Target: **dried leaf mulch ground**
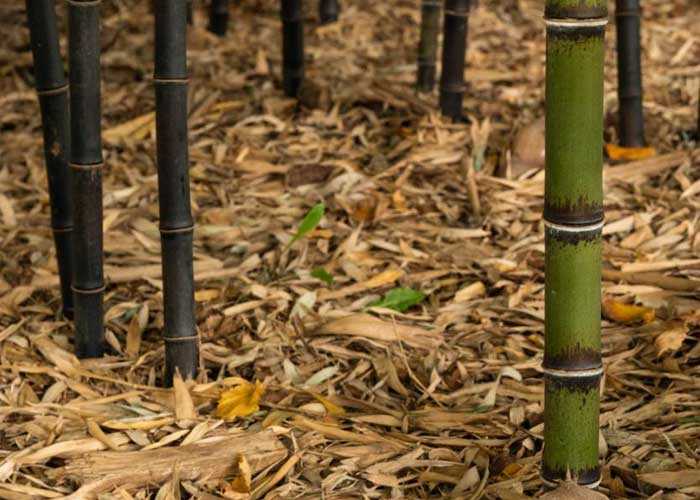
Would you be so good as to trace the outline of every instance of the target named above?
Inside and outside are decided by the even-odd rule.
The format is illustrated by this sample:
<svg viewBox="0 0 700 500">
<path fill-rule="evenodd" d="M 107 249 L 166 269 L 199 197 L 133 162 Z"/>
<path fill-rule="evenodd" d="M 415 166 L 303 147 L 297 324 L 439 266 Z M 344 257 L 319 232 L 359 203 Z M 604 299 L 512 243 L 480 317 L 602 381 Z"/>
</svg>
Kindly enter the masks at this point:
<svg viewBox="0 0 700 500">
<path fill-rule="evenodd" d="M 197 10 L 189 41 L 192 204 L 196 219 L 195 248 L 196 295 L 203 370 L 196 385 L 162 389 L 162 281 L 160 276 L 152 84 L 152 23 L 147 2 L 120 0 L 103 4 L 103 107 L 106 169 L 104 194 L 107 357 L 79 362 L 72 355 L 70 323 L 61 320 L 36 98 L 31 85 L 31 59 L 21 2 L 3 2 L 0 13 L 0 498 L 72 498 L 454 498 L 525 499 L 542 492 L 539 468 L 542 447 L 543 245 L 541 169 L 516 169 L 511 142 L 517 131 L 543 115 L 544 37 L 541 0 L 483 0 L 471 17 L 465 106 L 468 124 L 450 124 L 435 114 L 436 96 L 416 96 L 412 89 L 419 16 L 417 1 L 346 2 L 339 23 L 319 28 L 314 5 L 307 5 L 306 52 L 308 81 L 299 105 L 280 92 L 280 24 L 274 0 L 244 0 L 233 6 L 231 33 L 223 40 L 205 33 L 204 8 Z M 688 0 L 645 1 L 643 33 L 647 135 L 658 156 L 606 167 L 606 207 L 601 427 L 602 491 L 613 498 L 700 498 L 699 259 L 700 154 L 692 140 L 700 70 L 700 15 Z M 265 385 L 257 413 L 230 421 L 216 418 L 217 401 L 226 388 L 255 380 Z M 613 25 L 607 37 L 606 140 L 614 143 L 617 104 Z M 401 313 L 369 305 L 397 286 L 425 292 L 425 301 Z M 305 212 L 320 201 L 327 207 L 320 227 L 286 249 Z M 310 275 L 320 267 L 333 279 L 329 284 Z"/>
</svg>

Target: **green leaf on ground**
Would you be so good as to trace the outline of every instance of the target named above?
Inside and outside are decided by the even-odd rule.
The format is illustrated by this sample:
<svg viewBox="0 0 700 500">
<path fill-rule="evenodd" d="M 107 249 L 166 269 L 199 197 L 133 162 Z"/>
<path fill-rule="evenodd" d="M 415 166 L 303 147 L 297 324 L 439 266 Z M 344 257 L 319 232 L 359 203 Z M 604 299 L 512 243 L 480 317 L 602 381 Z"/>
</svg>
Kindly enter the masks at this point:
<svg viewBox="0 0 700 500">
<path fill-rule="evenodd" d="M 395 310 L 400 312 L 404 312 L 415 305 L 419 304 L 425 299 L 426 295 L 422 292 L 409 288 L 394 288 L 386 293 L 382 299 L 373 302 L 368 305 L 370 307 L 381 307 Z"/>
<path fill-rule="evenodd" d="M 297 231 L 288 245 L 288 247 L 303 237 L 309 232 L 316 228 L 324 216 L 325 205 L 322 203 L 317 204 L 309 210 L 300 224 Z"/>
<path fill-rule="evenodd" d="M 333 275 L 332 275 L 322 268 L 317 268 L 312 270 L 310 274 L 312 277 L 320 280 L 324 282 L 330 287 L 333 283 L 334 279 Z"/>
</svg>

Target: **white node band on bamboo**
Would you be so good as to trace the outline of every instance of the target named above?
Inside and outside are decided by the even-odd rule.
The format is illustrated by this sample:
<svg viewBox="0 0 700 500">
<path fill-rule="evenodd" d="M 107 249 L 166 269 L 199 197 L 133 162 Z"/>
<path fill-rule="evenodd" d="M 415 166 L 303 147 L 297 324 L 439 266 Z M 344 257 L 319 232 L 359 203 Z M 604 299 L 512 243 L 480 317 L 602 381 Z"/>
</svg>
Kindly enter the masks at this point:
<svg viewBox="0 0 700 500">
<path fill-rule="evenodd" d="M 540 476 L 542 483 L 549 488 L 555 489 L 560 486 L 561 482 L 550 481 L 542 476 Z M 599 487 L 602 479 L 598 479 L 597 481 L 591 483 L 583 484 L 578 485 L 591 489 L 595 489 Z"/>
<path fill-rule="evenodd" d="M 551 229 L 562 232 L 573 233 L 584 233 L 598 231 L 603 229 L 605 221 L 603 220 L 597 223 L 588 225 L 567 225 L 559 224 L 552 222 L 548 221 L 544 218 L 544 224 L 546 228 Z"/>
<path fill-rule="evenodd" d="M 542 370 L 545 375 L 561 378 L 589 378 L 602 375 L 603 371 L 602 367 L 592 369 L 584 370 L 573 370 L 571 371 L 551 368 L 547 368 L 543 367 Z"/>
<path fill-rule="evenodd" d="M 545 24 L 547 27 L 568 28 L 595 27 L 605 27 L 608 23 L 608 18 L 593 18 L 591 19 L 545 19 Z"/>
</svg>

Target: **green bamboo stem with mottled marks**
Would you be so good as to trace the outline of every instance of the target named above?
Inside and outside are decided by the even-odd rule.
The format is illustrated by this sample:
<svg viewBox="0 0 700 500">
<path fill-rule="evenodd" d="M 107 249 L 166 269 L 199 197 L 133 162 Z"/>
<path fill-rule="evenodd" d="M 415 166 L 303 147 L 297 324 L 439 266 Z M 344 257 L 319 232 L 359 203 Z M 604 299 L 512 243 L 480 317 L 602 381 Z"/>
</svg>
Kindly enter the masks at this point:
<svg viewBox="0 0 700 500">
<path fill-rule="evenodd" d="M 543 458 L 543 478 L 550 485 L 571 476 L 581 484 L 595 486 L 600 478 L 598 455 L 599 409 L 599 390 L 601 369 L 600 324 L 601 239 L 603 220 L 602 164 L 603 120 L 604 33 L 607 20 L 607 9 L 605 0 L 547 0 L 545 11 L 547 31 L 545 228 L 545 355 L 544 359 L 545 385 L 545 444 Z"/>
</svg>

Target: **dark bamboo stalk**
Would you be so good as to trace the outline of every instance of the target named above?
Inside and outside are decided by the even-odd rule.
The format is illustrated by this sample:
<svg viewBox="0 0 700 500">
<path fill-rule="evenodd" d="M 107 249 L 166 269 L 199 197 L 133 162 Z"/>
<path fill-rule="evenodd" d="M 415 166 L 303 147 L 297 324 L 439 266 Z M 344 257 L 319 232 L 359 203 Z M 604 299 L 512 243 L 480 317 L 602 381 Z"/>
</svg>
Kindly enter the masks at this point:
<svg viewBox="0 0 700 500">
<path fill-rule="evenodd" d="M 100 357 L 103 353 L 104 328 L 103 321 L 104 278 L 103 273 L 102 178 L 103 163 L 101 133 L 100 64 L 100 2 L 87 0 L 68 0 L 69 36 L 70 123 L 71 129 L 70 163 L 74 205 L 74 252 L 73 283 L 76 331 L 75 347 L 78 357 Z"/>
<path fill-rule="evenodd" d="M 193 22 L 193 0 L 186 0 L 187 4 L 187 24 L 192 26 Z"/>
<path fill-rule="evenodd" d="M 319 0 L 319 16 L 320 24 L 324 25 L 333 23 L 337 21 L 340 13 L 340 7 L 339 0 Z"/>
<path fill-rule="evenodd" d="M 35 84 L 41 110 L 45 161 L 47 173 L 51 213 L 51 223 L 56 251 L 61 288 L 63 315 L 69 318 L 73 317 L 74 308 L 73 293 L 71 289 L 72 261 L 73 250 L 72 245 L 73 218 L 72 197 L 68 164 L 69 128 L 68 99 L 68 87 L 61 58 L 57 25 L 53 0 L 26 0 L 26 8 L 33 56 Z"/>
<path fill-rule="evenodd" d="M 155 31 L 155 67 L 154 78 L 156 103 L 157 158 L 164 302 L 165 378 L 166 384 L 170 385 L 176 369 L 184 379 L 196 377 L 199 363 L 199 336 L 196 328 L 194 303 L 193 256 L 193 219 L 191 214 L 188 166 L 187 91 L 188 77 L 186 55 L 186 0 L 156 0 Z"/>
<path fill-rule="evenodd" d="M 645 147 L 643 107 L 642 101 L 643 91 L 641 69 L 640 29 L 641 17 L 639 0 L 616 0 L 617 51 L 618 73 L 619 123 L 619 135 L 620 145 L 627 147 Z"/>
<path fill-rule="evenodd" d="M 283 88 L 286 95 L 290 97 L 297 97 L 303 83 L 304 73 L 304 52 L 303 29 L 303 17 L 302 0 L 281 0 L 281 15 L 283 35 L 282 45 L 283 67 L 282 72 Z"/>
<path fill-rule="evenodd" d="M 417 90 L 421 92 L 431 92 L 435 86 L 436 63 L 436 57 L 440 24 L 440 17 L 441 5 L 440 0 L 422 0 L 421 17 L 421 27 L 417 63 Z"/>
<path fill-rule="evenodd" d="M 599 390 L 602 367 L 600 329 L 601 301 L 601 239 L 603 224 L 603 184 L 602 179 L 604 58 L 605 54 L 605 27 L 607 23 L 607 0 L 572 1 L 568 0 L 546 0 L 546 156 L 544 218 L 545 226 L 545 350 L 543 366 L 545 390 L 545 421 L 542 477 L 548 486 L 571 477 L 581 485 L 596 486 L 600 479 L 598 448 L 599 422 Z"/>
<path fill-rule="evenodd" d="M 442 71 L 440 85 L 440 106 L 442 114 L 451 118 L 456 121 L 461 120 L 462 116 L 462 105 L 464 89 L 464 75 L 468 28 L 468 18 L 471 0 L 445 0 L 443 48 L 442 59 Z"/>
<path fill-rule="evenodd" d="M 210 6 L 208 30 L 213 33 L 219 36 L 224 36 L 227 30 L 229 21 L 229 9 L 228 0 L 212 0 Z"/>
</svg>

